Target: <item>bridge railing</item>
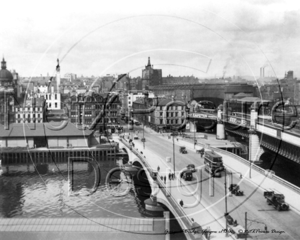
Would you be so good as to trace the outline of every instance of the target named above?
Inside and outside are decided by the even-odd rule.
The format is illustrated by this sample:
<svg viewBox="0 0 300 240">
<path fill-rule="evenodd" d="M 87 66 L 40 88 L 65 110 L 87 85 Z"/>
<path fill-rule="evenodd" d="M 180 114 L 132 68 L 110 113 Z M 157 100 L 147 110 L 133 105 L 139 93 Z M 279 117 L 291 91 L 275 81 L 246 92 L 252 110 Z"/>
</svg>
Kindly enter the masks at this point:
<svg viewBox="0 0 300 240">
<path fill-rule="evenodd" d="M 278 123 L 274 123 L 272 120 L 273 119 L 267 119 L 260 117 L 258 117 L 257 122 L 258 124 L 265 125 L 269 126 L 274 127 L 280 130 L 283 129 L 283 125 Z M 300 126 L 298 122 L 297 124 L 290 129 L 283 130 L 286 132 L 292 132 L 298 134 L 300 134 Z"/>
<path fill-rule="evenodd" d="M 182 208 L 179 204 L 169 192 L 167 192 L 166 187 L 162 180 L 160 178 L 159 172 L 158 174 L 157 181 L 159 185 L 161 190 L 165 196 L 169 201 L 172 206 L 178 215 L 182 220 L 185 225 L 190 227 L 189 229 L 193 228 L 192 227 L 192 220 L 188 217 L 187 217 Z M 124 139 L 120 138 L 120 141 L 126 146 L 131 149 L 132 152 L 137 156 L 147 169 L 149 172 L 152 177 L 153 169 L 145 160 L 143 156 L 135 149 Z M 195 239 L 195 236 L 189 231 L 187 232 L 190 237 L 190 239 Z M 205 236 L 200 233 L 202 237 L 202 240 L 206 240 Z"/>
<path fill-rule="evenodd" d="M 279 183 L 292 190 L 299 194 L 300 194 L 300 188 L 289 182 L 273 174 L 271 178 L 276 182 Z M 210 147 L 210 149 L 212 149 L 217 152 L 227 155 L 247 165 L 251 164 L 246 160 L 230 152 L 218 148 Z M 271 175 L 268 174 L 268 171 L 254 164 L 251 165 L 252 169 L 253 169 L 259 172 L 267 177 Z"/>
</svg>

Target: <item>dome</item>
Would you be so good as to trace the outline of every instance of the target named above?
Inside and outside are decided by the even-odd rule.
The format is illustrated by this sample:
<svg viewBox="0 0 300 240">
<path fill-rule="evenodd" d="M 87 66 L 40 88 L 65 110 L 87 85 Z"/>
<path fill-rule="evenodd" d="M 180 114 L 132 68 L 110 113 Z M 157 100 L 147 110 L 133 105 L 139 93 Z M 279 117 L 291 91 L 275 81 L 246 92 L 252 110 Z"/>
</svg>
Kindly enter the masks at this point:
<svg viewBox="0 0 300 240">
<path fill-rule="evenodd" d="M 0 78 L 0 82 L 3 81 L 7 81 L 5 82 L 9 81 L 12 82 L 13 80 L 13 76 L 11 72 L 6 69 L 6 61 L 4 59 L 4 57 L 1 63 Z"/>
</svg>

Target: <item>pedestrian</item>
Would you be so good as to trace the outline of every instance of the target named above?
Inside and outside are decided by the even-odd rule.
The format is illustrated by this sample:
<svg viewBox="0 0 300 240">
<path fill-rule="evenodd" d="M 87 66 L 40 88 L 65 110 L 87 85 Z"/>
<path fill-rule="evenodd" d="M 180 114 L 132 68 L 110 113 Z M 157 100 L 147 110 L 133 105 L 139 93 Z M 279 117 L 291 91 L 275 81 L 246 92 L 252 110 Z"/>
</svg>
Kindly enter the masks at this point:
<svg viewBox="0 0 300 240">
<path fill-rule="evenodd" d="M 157 169 L 158 173 L 160 171 L 160 167 L 158 165 Z"/>
<path fill-rule="evenodd" d="M 164 182 L 166 185 L 166 176 L 164 176 Z"/>
<path fill-rule="evenodd" d="M 180 202 L 179 203 L 182 208 L 184 204 L 182 200 L 180 198 Z"/>
</svg>

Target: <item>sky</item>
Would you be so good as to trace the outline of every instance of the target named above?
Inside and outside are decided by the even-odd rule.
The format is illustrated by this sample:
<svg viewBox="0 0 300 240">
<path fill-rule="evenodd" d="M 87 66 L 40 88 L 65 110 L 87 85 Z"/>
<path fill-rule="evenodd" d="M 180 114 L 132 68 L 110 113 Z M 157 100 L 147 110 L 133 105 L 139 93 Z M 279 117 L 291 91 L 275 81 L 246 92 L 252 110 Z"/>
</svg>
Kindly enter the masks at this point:
<svg viewBox="0 0 300 240">
<path fill-rule="evenodd" d="M 230 76 L 248 76 L 259 77 L 260 67 L 265 67 L 265 75 L 282 78 L 286 71 L 293 70 L 296 77 L 300 78 L 300 5 L 299 1 L 272 0 L 262 1 L 257 0 L 201 1 L 90 1 L 7 1 L 1 4 L 0 52 L 6 58 L 8 70 L 14 69 L 23 77 L 46 75 L 54 76 L 57 58 L 60 58 L 61 74 L 74 73 L 80 76 L 102 76 L 108 74 L 119 74 L 128 73 L 133 77 L 141 76 L 142 69 L 147 65 L 149 56 L 155 69 L 162 69 L 163 76 L 193 76 L 203 78 Z"/>
</svg>

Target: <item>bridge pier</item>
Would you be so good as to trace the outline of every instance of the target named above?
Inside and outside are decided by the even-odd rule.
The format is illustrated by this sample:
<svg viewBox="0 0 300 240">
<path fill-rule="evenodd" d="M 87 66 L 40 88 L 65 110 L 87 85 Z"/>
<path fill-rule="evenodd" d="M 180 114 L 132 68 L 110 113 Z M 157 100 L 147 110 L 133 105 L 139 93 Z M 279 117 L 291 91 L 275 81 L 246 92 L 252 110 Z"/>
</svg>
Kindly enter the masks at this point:
<svg viewBox="0 0 300 240">
<path fill-rule="evenodd" d="M 253 161 L 260 160 L 258 159 L 263 152 L 262 148 L 260 146 L 260 142 L 258 134 L 256 131 L 256 125 L 258 117 L 258 104 L 254 103 L 251 107 L 250 120 L 250 129 L 248 130 L 249 136 L 249 160 L 251 161 Z"/>
<path fill-rule="evenodd" d="M 224 124 L 222 120 L 222 112 L 223 114 L 222 107 L 220 106 L 218 107 L 217 118 L 217 126 L 216 139 L 223 140 L 225 139 L 225 128 Z"/>
<path fill-rule="evenodd" d="M 197 127 L 195 122 L 191 121 L 189 122 L 190 128 L 190 132 L 197 132 Z"/>
</svg>

